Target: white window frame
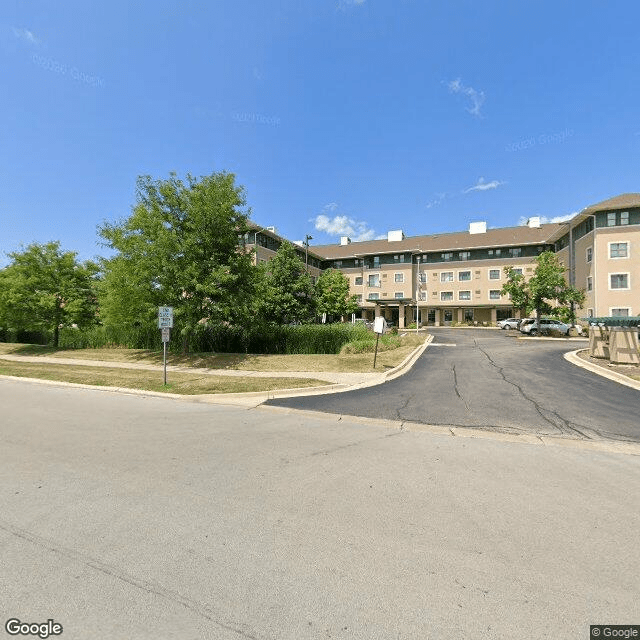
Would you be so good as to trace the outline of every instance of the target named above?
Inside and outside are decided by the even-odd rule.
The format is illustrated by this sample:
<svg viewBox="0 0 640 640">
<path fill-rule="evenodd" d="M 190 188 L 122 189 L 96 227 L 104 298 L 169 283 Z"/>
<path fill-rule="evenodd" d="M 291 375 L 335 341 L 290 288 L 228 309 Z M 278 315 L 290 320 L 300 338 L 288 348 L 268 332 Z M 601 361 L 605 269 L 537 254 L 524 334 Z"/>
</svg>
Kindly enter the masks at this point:
<svg viewBox="0 0 640 640">
<path fill-rule="evenodd" d="M 443 302 L 450 302 L 454 300 L 453 291 L 443 291 L 441 292 L 440 293 L 440 301 Z M 445 300 L 445 295 L 451 295 L 450 299 L 448 296 Z"/>
<path fill-rule="evenodd" d="M 377 292 L 372 292 L 366 297 L 373 300 L 379 300 L 380 296 L 381 295 Z"/>
<path fill-rule="evenodd" d="M 441 283 L 450 282 L 454 282 L 455 280 L 455 275 L 453 271 L 444 271 L 440 273 L 440 281 Z M 445 280 L 445 276 L 450 276 L 450 278 L 448 277 Z"/>
<path fill-rule="evenodd" d="M 593 254 L 593 247 L 587 247 L 585 253 L 585 258 L 587 263 L 591 263 L 592 262 Z"/>
<path fill-rule="evenodd" d="M 459 291 L 458 292 L 458 300 L 463 301 L 470 301 L 471 299 L 471 290 L 461 290 Z M 464 298 L 462 296 L 463 292 L 464 293 L 468 294 L 468 297 Z"/>
<path fill-rule="evenodd" d="M 495 281 L 496 280 L 501 280 L 501 270 L 499 269 L 491 268 L 493 269 L 488 269 L 488 279 L 491 280 Z M 498 277 L 496 278 L 492 278 L 491 273 L 495 271 L 499 272 L 498 273 Z"/>
<path fill-rule="evenodd" d="M 587 311 L 587 316 L 591 318 L 594 317 L 594 312 L 593 308 L 588 308 Z"/>
<path fill-rule="evenodd" d="M 610 260 L 616 260 L 627 259 L 630 257 L 629 244 L 631 244 L 627 241 L 621 241 L 617 242 L 608 242 L 608 256 Z M 627 256 L 611 256 L 611 248 L 613 244 L 618 245 L 622 244 L 626 245 L 626 250 Z"/>
<path fill-rule="evenodd" d="M 457 275 L 458 277 L 458 281 L 461 282 L 470 282 L 472 279 L 472 271 L 468 269 L 464 269 L 466 270 L 460 270 Z M 468 273 L 470 278 L 466 279 L 461 279 L 461 275 Z"/>
<path fill-rule="evenodd" d="M 626 309 L 627 311 L 627 316 L 615 316 L 616 317 L 630 317 L 634 314 L 631 313 L 632 309 L 631 307 L 610 307 L 609 310 L 609 316 L 614 316 L 613 309 L 619 310 Z"/>
<path fill-rule="evenodd" d="M 397 283 L 404 283 L 404 273 L 400 272 L 401 273 L 394 273 L 394 282 Z M 397 278 L 400 277 L 400 279 Z"/>
<path fill-rule="evenodd" d="M 589 292 L 593 290 L 593 277 L 591 276 L 587 276 L 586 281 L 586 291 Z"/>
<path fill-rule="evenodd" d="M 394 299 L 404 298 L 404 292 L 394 292 Z"/>
<path fill-rule="evenodd" d="M 381 278 L 380 273 L 373 273 L 372 275 L 370 272 L 367 276 L 366 286 L 372 288 L 377 288 L 381 287 Z M 377 277 L 378 283 L 376 284 L 370 284 L 370 281 L 371 277 Z"/>
<path fill-rule="evenodd" d="M 489 290 L 488 292 L 489 300 L 499 300 L 502 298 L 501 291 L 502 290 Z M 492 292 L 494 292 L 494 291 L 498 293 L 498 296 L 496 297 L 492 297 Z"/>
<path fill-rule="evenodd" d="M 626 291 L 631 289 L 630 276 L 630 272 L 617 272 L 613 273 L 608 273 L 608 287 L 610 291 Z M 627 280 L 627 287 L 611 287 L 611 276 L 626 276 Z"/>
</svg>

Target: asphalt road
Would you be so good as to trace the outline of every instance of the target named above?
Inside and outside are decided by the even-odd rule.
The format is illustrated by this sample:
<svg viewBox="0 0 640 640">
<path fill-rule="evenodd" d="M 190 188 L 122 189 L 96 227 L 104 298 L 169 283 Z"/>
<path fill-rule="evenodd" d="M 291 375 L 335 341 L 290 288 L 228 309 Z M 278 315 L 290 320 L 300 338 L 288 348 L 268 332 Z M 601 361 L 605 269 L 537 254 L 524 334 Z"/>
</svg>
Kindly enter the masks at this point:
<svg viewBox="0 0 640 640">
<path fill-rule="evenodd" d="M 270 400 L 267 404 L 294 408 L 439 425 L 475 428 L 508 432 L 586 438 L 640 441 L 640 392 L 616 383 L 570 364 L 563 357 L 564 352 L 585 346 L 586 342 L 570 342 L 516 339 L 517 332 L 436 328 L 432 330 L 434 341 L 407 374 L 379 386 L 339 394 Z"/>
<path fill-rule="evenodd" d="M 561 640 L 589 638 L 589 625 L 640 622 L 638 531 L 640 527 L 640 459 L 633 455 L 393 429 L 352 419 L 288 414 L 266 408 L 246 409 L 0 380 L 0 626 L 11 617 L 27 622 L 54 621 L 63 625 L 62 639 L 293 640 L 323 639 L 383 640 L 502 640 L 515 638 Z"/>
</svg>

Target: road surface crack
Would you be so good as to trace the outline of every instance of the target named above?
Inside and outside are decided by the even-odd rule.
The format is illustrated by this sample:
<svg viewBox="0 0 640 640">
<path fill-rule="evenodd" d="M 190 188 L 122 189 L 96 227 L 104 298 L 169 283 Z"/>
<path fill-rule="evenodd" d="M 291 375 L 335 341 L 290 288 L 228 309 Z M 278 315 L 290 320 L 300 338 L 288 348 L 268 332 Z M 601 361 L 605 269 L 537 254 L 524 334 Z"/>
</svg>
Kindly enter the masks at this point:
<svg viewBox="0 0 640 640">
<path fill-rule="evenodd" d="M 527 394 L 521 386 L 515 382 L 507 378 L 504 372 L 503 367 L 499 367 L 495 361 L 491 357 L 478 343 L 474 338 L 475 347 L 486 357 L 490 364 L 494 367 L 505 382 L 513 386 L 518 390 L 522 397 L 533 405 L 540 416 L 543 420 L 554 428 L 562 433 L 570 432 L 574 434 L 578 434 L 582 439 L 592 439 L 591 437 L 579 429 L 556 412 L 546 409 L 538 402 Z M 557 421 L 551 420 L 546 414 L 548 413 L 555 417 Z"/>
</svg>

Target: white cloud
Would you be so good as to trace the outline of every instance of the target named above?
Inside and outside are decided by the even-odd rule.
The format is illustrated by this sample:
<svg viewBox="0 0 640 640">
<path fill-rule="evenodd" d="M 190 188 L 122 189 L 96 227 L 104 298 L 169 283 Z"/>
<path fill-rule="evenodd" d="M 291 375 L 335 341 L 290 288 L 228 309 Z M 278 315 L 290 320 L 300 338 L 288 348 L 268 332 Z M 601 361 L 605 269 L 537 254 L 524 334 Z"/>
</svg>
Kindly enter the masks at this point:
<svg viewBox="0 0 640 640">
<path fill-rule="evenodd" d="M 345 10 L 351 7 L 357 6 L 361 6 L 365 4 L 366 0 L 339 0 L 338 5 L 338 9 Z"/>
<path fill-rule="evenodd" d="M 350 217 L 345 215 L 335 215 L 331 217 L 324 212 L 311 219 L 314 224 L 316 230 L 321 231 L 333 236 L 348 236 L 354 241 L 364 241 L 376 238 L 375 230 L 371 229 L 367 223 L 363 221 L 357 221 Z M 323 211 L 333 213 L 338 207 L 337 203 L 330 203 L 323 208 Z"/>
<path fill-rule="evenodd" d="M 428 202 L 425 206 L 426 209 L 429 209 L 438 206 L 444 201 L 448 194 L 444 193 L 438 193 L 434 199 Z"/>
<path fill-rule="evenodd" d="M 568 214 L 550 217 L 546 216 L 538 216 L 540 219 L 540 223 L 543 224 L 557 223 L 566 222 L 570 220 L 579 213 L 578 211 Z M 520 217 L 518 224 L 521 226 L 527 225 L 529 218 L 527 217 Z"/>
<path fill-rule="evenodd" d="M 465 190 L 464 193 L 468 193 L 474 191 L 485 191 L 494 189 L 506 183 L 496 180 L 489 182 L 485 182 L 484 178 L 480 177 L 477 183 L 473 186 Z"/>
<path fill-rule="evenodd" d="M 485 100 L 485 95 L 483 91 L 479 91 L 473 88 L 463 85 L 460 78 L 449 82 L 448 87 L 451 92 L 457 94 L 461 94 L 469 98 L 471 102 L 471 107 L 466 110 L 474 116 L 480 116 L 480 110 Z"/>
<path fill-rule="evenodd" d="M 14 27 L 12 27 L 13 32 L 15 37 L 24 41 L 30 44 L 39 44 L 39 41 L 32 32 L 26 29 L 21 29 Z"/>
</svg>

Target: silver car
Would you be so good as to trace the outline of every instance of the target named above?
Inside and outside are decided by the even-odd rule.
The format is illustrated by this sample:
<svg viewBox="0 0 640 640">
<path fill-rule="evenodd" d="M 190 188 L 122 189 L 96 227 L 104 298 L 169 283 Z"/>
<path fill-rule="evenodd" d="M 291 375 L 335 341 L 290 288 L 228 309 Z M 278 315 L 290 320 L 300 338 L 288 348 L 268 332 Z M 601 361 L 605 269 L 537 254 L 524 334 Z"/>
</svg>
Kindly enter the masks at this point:
<svg viewBox="0 0 640 640">
<path fill-rule="evenodd" d="M 571 326 L 556 319 L 542 318 L 540 325 L 540 331 L 544 334 L 551 333 L 552 330 L 568 336 Z M 525 326 L 521 327 L 521 331 L 530 335 L 537 335 L 539 332 L 538 324 L 537 320 L 533 320 Z M 579 325 L 574 325 L 578 334 L 582 334 L 582 327 Z"/>
<path fill-rule="evenodd" d="M 507 329 L 517 329 L 521 320 L 514 318 L 508 318 L 497 322 L 497 326 L 502 329 L 506 330 Z"/>
</svg>

